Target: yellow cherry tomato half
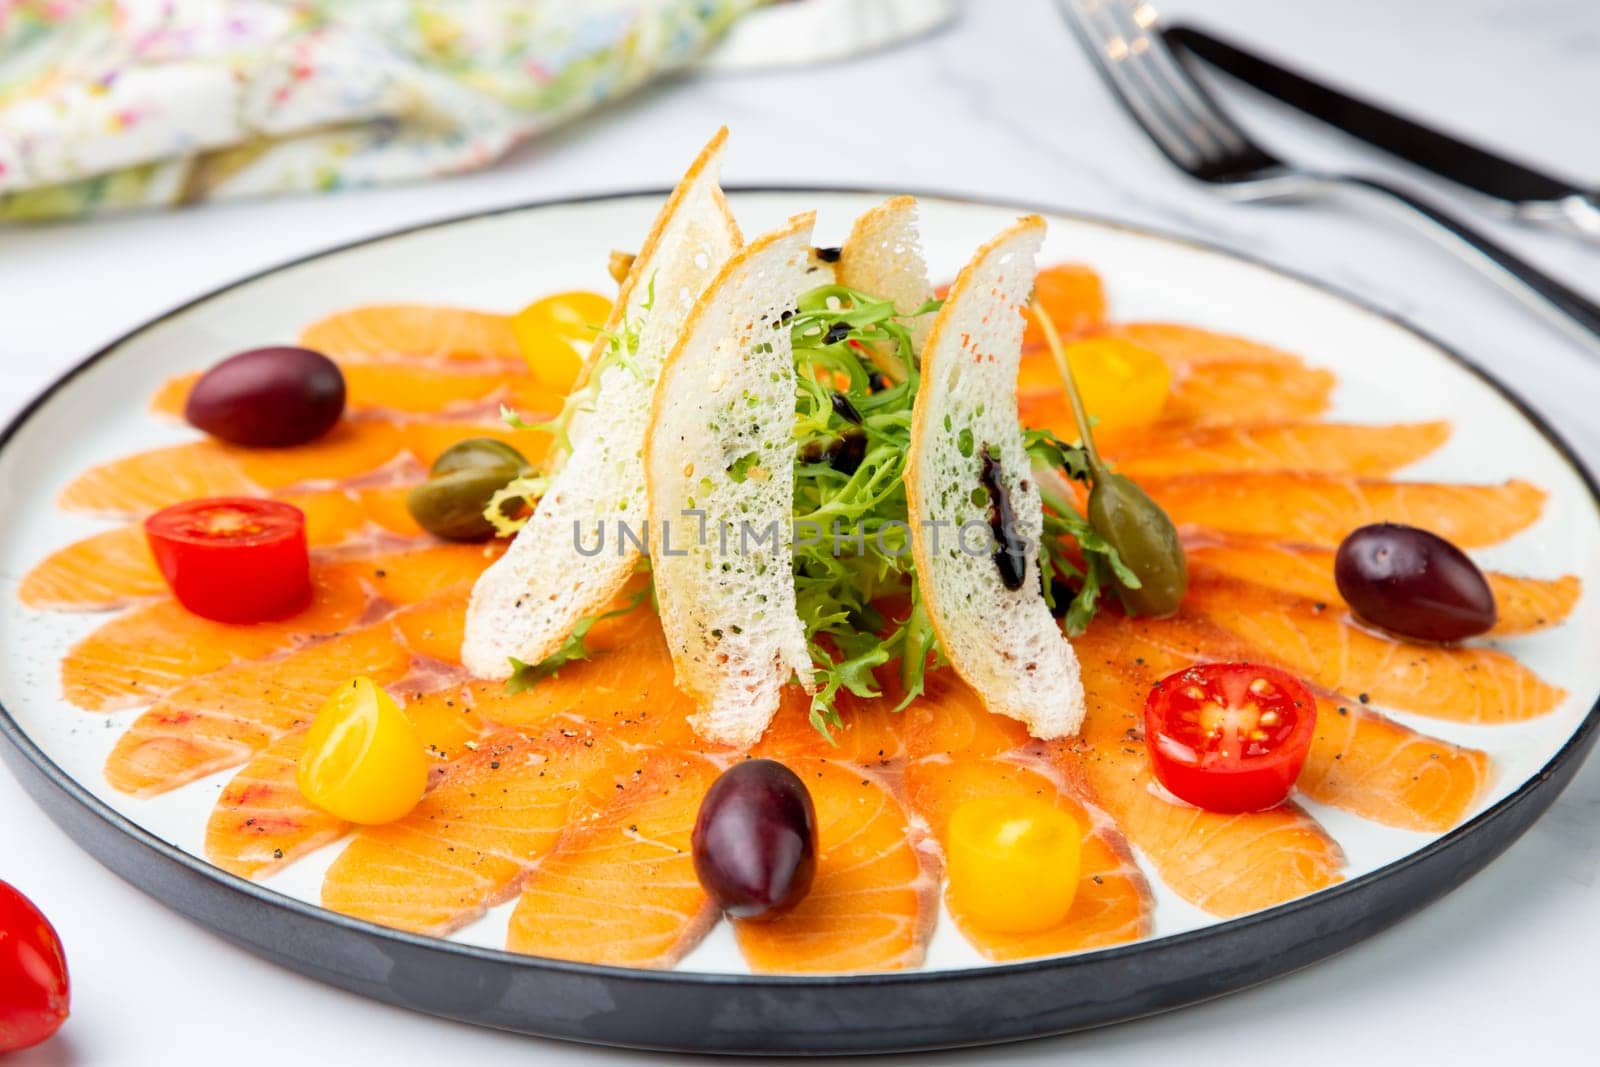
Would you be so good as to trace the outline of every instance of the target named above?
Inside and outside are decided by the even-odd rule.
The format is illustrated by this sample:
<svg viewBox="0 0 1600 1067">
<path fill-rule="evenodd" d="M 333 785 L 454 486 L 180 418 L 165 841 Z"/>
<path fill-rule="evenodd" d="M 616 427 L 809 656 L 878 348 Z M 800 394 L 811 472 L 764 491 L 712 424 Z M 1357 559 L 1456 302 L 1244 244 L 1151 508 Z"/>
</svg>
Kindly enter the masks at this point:
<svg viewBox="0 0 1600 1067">
<path fill-rule="evenodd" d="M 1081 831 L 1072 815 L 1047 802 L 1031 798 L 987 798 L 967 802 L 956 809 L 948 823 L 947 860 L 952 905 L 976 925 L 1000 933 L 1034 933 L 1053 928 L 1065 920 L 1075 898 L 1080 874 Z"/>
<path fill-rule="evenodd" d="M 340 687 L 322 707 L 308 731 L 305 748 L 297 769 L 297 785 L 308 800 L 332 814 L 355 824 L 375 825 L 394 821 L 409 813 L 421 799 L 427 784 L 429 761 L 415 729 L 393 697 L 365 677 L 358 677 Z"/>
<path fill-rule="evenodd" d="M 612 302 L 600 294 L 584 291 L 569 291 L 550 295 L 531 303 L 512 318 L 513 333 L 534 378 L 544 385 L 564 391 L 571 388 L 600 328 L 604 325 L 611 311 Z"/>
</svg>

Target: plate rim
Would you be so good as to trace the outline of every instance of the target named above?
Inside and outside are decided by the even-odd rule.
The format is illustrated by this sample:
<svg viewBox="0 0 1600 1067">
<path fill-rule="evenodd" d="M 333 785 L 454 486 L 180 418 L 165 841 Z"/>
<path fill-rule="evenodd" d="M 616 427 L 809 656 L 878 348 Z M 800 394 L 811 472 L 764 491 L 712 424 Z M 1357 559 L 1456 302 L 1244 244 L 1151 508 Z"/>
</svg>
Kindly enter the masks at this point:
<svg viewBox="0 0 1600 1067">
<path fill-rule="evenodd" d="M 334 912 L 225 871 L 169 842 L 113 808 L 57 765 L 23 730 L 0 699 L 0 729 L 20 782 L 26 769 L 94 821 L 139 845 L 149 860 L 178 869 L 168 872 L 201 877 L 256 904 L 284 910 L 302 919 L 361 936 L 499 965 L 583 978 L 709 988 L 731 986 L 761 990 L 926 986 L 978 979 L 1000 979 L 1132 957 L 1158 946 L 1172 949 L 1220 939 L 1346 898 L 1450 851 L 1485 832 L 1556 777 L 1570 778 L 1596 739 L 1600 724 L 1599 694 L 1587 713 L 1551 758 L 1506 797 L 1411 852 L 1362 875 L 1278 905 L 1195 929 L 1082 952 L 979 967 L 831 975 L 751 975 L 726 972 L 660 971 L 551 959 L 396 930 Z M 1419 339 L 1449 361 L 1466 370 L 1508 403 L 1553 449 L 1587 491 L 1590 506 L 1600 513 L 1600 482 L 1560 432 L 1511 387 L 1468 356 L 1405 317 L 1339 285 L 1214 240 L 1112 216 L 1023 199 L 879 185 L 758 183 L 725 186 L 728 195 L 904 195 L 961 206 L 1034 212 L 1186 247 L 1247 264 L 1321 293 Z M 22 407 L 0 432 L 0 451 L 6 448 L 33 416 L 61 390 L 139 336 L 213 299 L 308 262 L 408 235 L 516 213 L 667 195 L 671 188 L 658 186 L 541 198 L 412 223 L 313 250 L 227 281 L 133 326 L 64 371 Z M 105 866 L 102 856 L 84 843 L 57 811 L 29 788 L 30 795 L 71 838 Z M 171 899 L 155 897 L 163 905 L 205 926 L 209 925 Z M 1496 854 L 1527 829 L 1526 825 L 1492 851 Z M 1476 873 L 1481 865 L 1445 888 L 1451 890 Z M 151 892 L 119 870 L 109 868 L 144 892 Z"/>
</svg>

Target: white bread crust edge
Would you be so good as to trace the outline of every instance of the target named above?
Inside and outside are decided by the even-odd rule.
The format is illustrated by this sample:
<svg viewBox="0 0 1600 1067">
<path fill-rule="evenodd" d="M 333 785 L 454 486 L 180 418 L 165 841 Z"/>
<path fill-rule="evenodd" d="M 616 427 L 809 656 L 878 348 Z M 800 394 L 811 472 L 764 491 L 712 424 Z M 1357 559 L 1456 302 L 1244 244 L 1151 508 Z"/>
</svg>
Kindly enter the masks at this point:
<svg viewBox="0 0 1600 1067">
<path fill-rule="evenodd" d="M 641 552 L 621 537 L 622 524 L 641 536 L 647 508 L 641 455 L 651 415 L 650 405 L 660 368 L 705 286 L 742 241 L 717 180 L 727 131 L 722 128 L 706 145 L 662 208 L 622 285 L 603 334 L 594 343 L 576 389 L 599 376 L 593 411 L 575 416 L 570 431 L 573 446 L 538 506 L 503 557 L 480 575 L 468 606 L 462 652 L 463 664 L 477 677 L 500 679 L 512 674 L 511 658 L 535 664 L 559 648 L 579 620 L 610 607 L 636 569 Z M 598 371 L 610 337 L 618 335 L 631 324 L 639 326 L 639 343 L 630 368 L 615 364 Z M 593 545 L 598 523 L 606 539 L 603 550 L 591 556 L 577 551 L 580 530 L 584 545 Z"/>
<path fill-rule="evenodd" d="M 1086 706 L 1076 656 L 1047 607 L 1040 586 L 1037 551 L 1042 533 L 1042 502 L 1024 447 L 1017 405 L 1016 385 L 1024 324 L 1021 309 L 1031 290 L 1045 225 L 1040 217 L 1029 215 L 983 246 L 956 278 L 933 325 L 922 358 L 922 379 L 915 405 L 907 467 L 907 488 L 912 549 L 921 595 L 942 648 L 954 669 L 980 696 L 988 710 L 1025 722 L 1032 736 L 1049 740 L 1077 734 Z M 1007 589 L 989 550 L 968 551 L 959 536 L 964 527 L 970 530 L 965 545 L 988 545 L 988 502 L 973 503 L 973 490 L 982 490 L 982 455 L 986 446 L 999 453 L 1000 480 L 1012 502 L 1019 532 L 1027 546 L 1026 572 L 1019 589 Z"/>
<path fill-rule="evenodd" d="M 677 686 L 699 705 L 689 722 L 703 739 L 741 747 L 756 743 L 778 709 L 783 687 L 795 676 L 809 684 L 812 664 L 796 606 L 791 535 L 796 449 L 793 433 L 796 382 L 788 327 L 779 320 L 804 290 L 818 283 L 811 245 L 812 214 L 807 213 L 754 241 L 728 261 L 695 308 L 661 374 L 644 456 L 650 508 L 650 550 L 660 619 L 674 663 Z M 776 537 L 747 540 L 745 530 Z"/>
</svg>

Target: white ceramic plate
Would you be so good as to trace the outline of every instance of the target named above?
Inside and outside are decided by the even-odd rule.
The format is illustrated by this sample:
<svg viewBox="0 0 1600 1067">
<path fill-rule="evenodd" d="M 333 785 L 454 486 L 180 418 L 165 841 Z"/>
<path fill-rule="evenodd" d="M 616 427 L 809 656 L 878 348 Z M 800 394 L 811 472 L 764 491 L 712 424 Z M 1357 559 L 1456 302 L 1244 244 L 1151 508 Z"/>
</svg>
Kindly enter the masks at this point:
<svg viewBox="0 0 1600 1067">
<path fill-rule="evenodd" d="M 163 842 L 202 860 L 202 835 L 211 804 L 231 771 L 151 800 L 135 800 L 112 791 L 101 775 L 104 757 L 137 710 L 108 715 L 75 710 L 62 699 L 56 667 L 66 648 L 105 617 L 36 613 L 20 607 L 14 594 L 17 579 L 49 552 L 105 525 L 56 510 L 53 498 L 70 477 L 93 463 L 194 436 L 186 427 L 150 417 L 143 401 L 168 375 L 203 367 L 236 350 L 292 340 L 303 323 L 364 301 L 422 301 L 514 310 L 536 294 L 571 288 L 607 290 L 606 251 L 634 247 L 659 206 L 659 195 L 643 195 L 539 206 L 422 228 L 313 257 L 229 288 L 152 322 L 80 369 L 23 417 L 0 452 L 0 572 L 7 582 L 0 649 L 0 699 L 23 735 L 82 790 Z M 1395 714 L 1418 730 L 1491 752 L 1497 776 L 1482 805 L 1490 809 L 1540 775 L 1583 723 L 1600 691 L 1600 512 L 1584 478 L 1551 436 L 1484 379 L 1420 335 L 1324 289 L 1222 252 L 1144 232 L 1080 218 L 1052 216 L 1042 262 L 1085 260 L 1103 276 L 1115 319 L 1169 319 L 1251 336 L 1335 371 L 1340 382 L 1331 416 L 1356 423 L 1448 418 L 1457 429 L 1448 445 L 1403 476 L 1446 481 L 1531 480 L 1551 493 L 1545 514 L 1531 530 L 1476 557 L 1487 567 L 1535 576 L 1580 575 L 1586 591 L 1569 621 L 1552 630 L 1506 643 L 1520 659 L 1571 695 L 1554 714 L 1517 726 L 1472 727 Z M 1017 216 L 1017 209 L 926 197 L 922 205 L 923 236 L 934 277 L 951 277 L 978 244 Z M 732 195 L 744 232 L 757 234 L 803 208 L 817 208 L 819 242 L 841 239 L 853 216 L 882 198 L 876 193 L 760 191 Z M 1436 836 L 1383 827 L 1310 802 L 1305 804 L 1347 851 L 1351 880 L 1378 871 L 1432 844 Z M 272 890 L 314 906 L 323 870 L 339 849 L 330 846 L 263 883 Z M 1156 884 L 1156 939 L 1219 924 Z M 943 921 L 928 954 L 929 971 L 990 967 Z M 742 962 L 724 926 L 683 962 L 682 971 L 743 972 Z M 502 945 L 508 904 L 456 935 L 456 941 L 489 947 Z"/>
</svg>

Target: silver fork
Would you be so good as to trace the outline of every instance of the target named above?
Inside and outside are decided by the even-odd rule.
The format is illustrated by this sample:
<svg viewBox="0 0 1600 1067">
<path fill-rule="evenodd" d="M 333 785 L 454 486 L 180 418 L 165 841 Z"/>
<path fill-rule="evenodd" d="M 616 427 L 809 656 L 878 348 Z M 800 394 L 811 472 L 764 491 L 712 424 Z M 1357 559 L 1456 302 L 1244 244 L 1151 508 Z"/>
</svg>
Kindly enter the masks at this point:
<svg viewBox="0 0 1600 1067">
<path fill-rule="evenodd" d="M 1453 214 L 1403 188 L 1383 180 L 1356 174 L 1315 171 L 1286 162 L 1256 143 L 1174 56 L 1159 33 L 1157 12 L 1147 0 L 1058 0 L 1063 14 L 1115 96 L 1172 163 L 1192 177 L 1239 201 L 1263 201 L 1358 193 L 1394 210 L 1577 338 L 1591 346 L 1600 348 L 1600 306 L 1526 261 Z"/>
</svg>

